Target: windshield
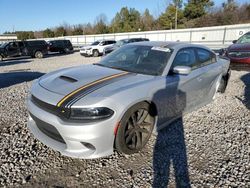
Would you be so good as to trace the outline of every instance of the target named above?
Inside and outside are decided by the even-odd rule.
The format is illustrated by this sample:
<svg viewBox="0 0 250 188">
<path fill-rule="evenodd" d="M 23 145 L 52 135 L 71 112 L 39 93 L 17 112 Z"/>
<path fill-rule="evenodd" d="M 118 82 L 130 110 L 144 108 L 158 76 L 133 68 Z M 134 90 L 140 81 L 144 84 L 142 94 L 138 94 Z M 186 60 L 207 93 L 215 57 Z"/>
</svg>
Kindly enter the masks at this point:
<svg viewBox="0 0 250 188">
<path fill-rule="evenodd" d="M 8 43 L 6 41 L 4 44 L 3 42 L 0 46 L 0 47 L 4 48 Z"/>
<path fill-rule="evenodd" d="M 168 60 L 172 53 L 172 50 L 168 48 L 154 47 L 150 46 L 134 45 L 125 45 L 112 53 L 108 56 L 102 59 L 100 63 L 96 64 L 96 65 L 117 69 L 124 70 L 124 71 L 137 73 L 151 75 L 161 75 L 168 61 Z"/>
<path fill-rule="evenodd" d="M 115 46 L 121 47 L 122 46 L 127 43 L 128 43 L 128 40 L 120 40 L 116 42 Z"/>
<path fill-rule="evenodd" d="M 99 44 L 100 42 L 101 41 L 96 41 L 92 43 L 91 46 L 94 46 Z"/>
<path fill-rule="evenodd" d="M 236 43 L 240 44 L 241 43 L 250 43 L 250 33 L 248 33 L 244 35 L 238 39 Z"/>
</svg>

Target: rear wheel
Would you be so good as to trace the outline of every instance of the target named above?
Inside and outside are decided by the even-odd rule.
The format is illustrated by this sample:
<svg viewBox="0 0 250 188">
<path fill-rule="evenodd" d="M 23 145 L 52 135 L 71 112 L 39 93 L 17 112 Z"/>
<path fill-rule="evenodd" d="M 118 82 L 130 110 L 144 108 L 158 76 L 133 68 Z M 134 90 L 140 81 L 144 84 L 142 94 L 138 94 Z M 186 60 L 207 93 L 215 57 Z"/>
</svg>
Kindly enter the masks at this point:
<svg viewBox="0 0 250 188">
<path fill-rule="evenodd" d="M 44 55 L 43 54 L 41 51 L 36 51 L 35 54 L 35 58 L 43 58 Z"/>
<path fill-rule="evenodd" d="M 98 57 L 99 55 L 99 54 L 98 50 L 93 50 L 93 57 Z"/>
<path fill-rule="evenodd" d="M 152 133 L 154 127 L 155 117 L 151 116 L 149 112 L 149 104 L 145 102 L 143 102 L 136 105 L 135 105 L 128 110 L 124 115 L 120 123 L 120 125 L 117 131 L 115 142 L 115 148 L 119 151 L 126 154 L 132 154 L 138 152 L 145 146 L 149 139 Z"/>
<path fill-rule="evenodd" d="M 222 76 L 221 80 L 219 85 L 218 92 L 223 93 L 225 93 L 228 83 L 231 73 L 231 70 L 229 69 L 226 75 Z"/>
<path fill-rule="evenodd" d="M 70 52 L 69 48 L 65 48 L 64 51 L 64 53 L 68 54 Z"/>
</svg>

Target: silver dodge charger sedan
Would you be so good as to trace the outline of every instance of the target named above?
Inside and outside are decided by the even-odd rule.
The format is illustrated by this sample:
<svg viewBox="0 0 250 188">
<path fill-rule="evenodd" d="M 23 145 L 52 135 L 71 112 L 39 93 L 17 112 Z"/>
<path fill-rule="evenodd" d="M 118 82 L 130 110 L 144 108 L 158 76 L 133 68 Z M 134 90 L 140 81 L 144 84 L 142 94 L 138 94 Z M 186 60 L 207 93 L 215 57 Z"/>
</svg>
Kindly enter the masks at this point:
<svg viewBox="0 0 250 188">
<path fill-rule="evenodd" d="M 64 155 L 77 158 L 97 158 L 112 154 L 114 149 L 126 154 L 130 154 L 140 151 L 147 143 L 153 131 L 158 131 L 185 114 L 211 102 L 217 91 L 224 93 L 230 76 L 229 61 L 216 56 L 214 52 L 203 46 L 178 42 L 140 42 L 126 45 L 113 52 L 98 63 L 62 69 L 46 74 L 33 83 L 27 102 L 29 114 L 28 127 L 37 139 L 46 145 L 60 152 Z"/>
</svg>

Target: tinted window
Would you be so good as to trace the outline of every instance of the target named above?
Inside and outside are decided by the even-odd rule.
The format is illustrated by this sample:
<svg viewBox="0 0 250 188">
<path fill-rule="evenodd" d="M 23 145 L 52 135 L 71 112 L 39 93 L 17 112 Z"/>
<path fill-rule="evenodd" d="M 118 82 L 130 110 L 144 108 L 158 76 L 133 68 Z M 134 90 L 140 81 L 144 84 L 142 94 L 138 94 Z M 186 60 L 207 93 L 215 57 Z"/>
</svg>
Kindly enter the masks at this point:
<svg viewBox="0 0 250 188">
<path fill-rule="evenodd" d="M 24 46 L 23 42 L 18 42 L 19 47 L 24 47 Z"/>
<path fill-rule="evenodd" d="M 71 42 L 69 40 L 65 40 L 64 43 L 67 45 L 71 45 Z"/>
<path fill-rule="evenodd" d="M 114 41 L 108 41 L 108 44 L 113 44 L 117 42 Z"/>
<path fill-rule="evenodd" d="M 41 46 L 46 45 L 46 42 L 44 41 L 27 41 L 27 44 L 30 46 Z"/>
<path fill-rule="evenodd" d="M 92 45 L 95 46 L 93 45 L 98 45 L 100 42 L 101 41 L 96 41 L 91 44 Z"/>
<path fill-rule="evenodd" d="M 211 60 L 213 59 L 212 54 L 210 51 L 204 49 L 198 48 L 197 49 L 197 53 L 199 61 L 203 66 L 209 64 L 213 63 L 215 61 Z"/>
<path fill-rule="evenodd" d="M 178 52 L 174 60 L 172 67 L 179 66 L 185 66 L 194 67 L 196 64 L 196 59 L 195 52 L 193 48 L 185 48 L 187 49 L 183 49 Z"/>
<path fill-rule="evenodd" d="M 108 41 L 103 41 L 102 44 L 104 45 L 108 45 L 109 44 Z"/>
</svg>

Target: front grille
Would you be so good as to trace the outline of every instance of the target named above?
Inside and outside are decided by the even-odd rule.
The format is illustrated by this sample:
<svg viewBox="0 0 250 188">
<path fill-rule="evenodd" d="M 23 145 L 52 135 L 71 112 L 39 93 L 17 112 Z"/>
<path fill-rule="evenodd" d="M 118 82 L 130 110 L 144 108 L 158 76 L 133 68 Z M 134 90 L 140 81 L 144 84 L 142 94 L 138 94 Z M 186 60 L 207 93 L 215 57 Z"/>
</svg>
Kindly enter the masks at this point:
<svg viewBox="0 0 250 188">
<path fill-rule="evenodd" d="M 249 58 L 250 56 L 250 52 L 240 52 L 234 51 L 236 52 L 230 52 L 227 54 L 231 57 L 236 58 Z"/>
<path fill-rule="evenodd" d="M 49 112 L 55 115 L 56 115 L 61 118 L 64 119 L 69 117 L 70 111 L 69 109 L 63 109 L 56 106 L 52 105 L 40 100 L 41 99 L 36 98 L 35 96 L 31 95 L 31 101 L 38 106 L 44 110 Z M 62 112 L 63 110 L 63 114 Z"/>
<path fill-rule="evenodd" d="M 59 142 L 66 144 L 64 140 L 61 136 L 60 134 L 55 127 L 39 119 L 32 114 L 30 114 L 30 115 L 35 122 L 39 130 L 49 137 Z"/>
</svg>

